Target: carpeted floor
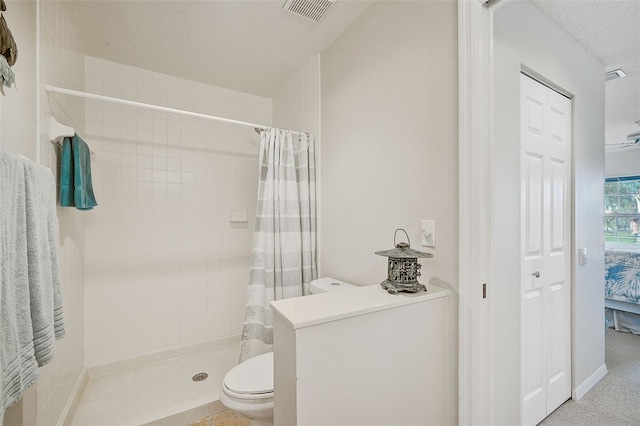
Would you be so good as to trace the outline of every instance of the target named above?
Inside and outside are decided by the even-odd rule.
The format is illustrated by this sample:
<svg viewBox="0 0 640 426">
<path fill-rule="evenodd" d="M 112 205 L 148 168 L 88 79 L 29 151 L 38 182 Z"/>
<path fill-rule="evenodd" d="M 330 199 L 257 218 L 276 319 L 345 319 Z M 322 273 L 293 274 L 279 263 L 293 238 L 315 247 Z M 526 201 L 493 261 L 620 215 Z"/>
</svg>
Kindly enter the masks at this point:
<svg viewBox="0 0 640 426">
<path fill-rule="evenodd" d="M 573 425 L 588 426 L 607 426 L 640 425 L 640 336 L 608 329 L 606 333 L 606 350 L 605 361 L 609 373 L 597 384 L 579 401 L 570 400 L 566 402 L 543 421 L 539 425 L 548 426 Z"/>
</svg>

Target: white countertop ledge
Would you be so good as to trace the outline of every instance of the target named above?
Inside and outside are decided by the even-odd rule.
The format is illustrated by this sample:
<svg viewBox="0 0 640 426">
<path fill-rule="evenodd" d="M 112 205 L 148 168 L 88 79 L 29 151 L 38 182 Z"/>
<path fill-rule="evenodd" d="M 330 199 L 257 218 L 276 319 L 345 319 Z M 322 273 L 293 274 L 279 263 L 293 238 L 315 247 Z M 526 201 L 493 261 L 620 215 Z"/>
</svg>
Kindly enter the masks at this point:
<svg viewBox="0 0 640 426">
<path fill-rule="evenodd" d="M 270 303 L 273 312 L 281 317 L 295 329 L 307 327 L 338 320 L 370 313 L 449 296 L 450 290 L 432 285 L 427 285 L 427 292 L 390 294 L 378 284 L 307 296 L 275 301 Z"/>
</svg>

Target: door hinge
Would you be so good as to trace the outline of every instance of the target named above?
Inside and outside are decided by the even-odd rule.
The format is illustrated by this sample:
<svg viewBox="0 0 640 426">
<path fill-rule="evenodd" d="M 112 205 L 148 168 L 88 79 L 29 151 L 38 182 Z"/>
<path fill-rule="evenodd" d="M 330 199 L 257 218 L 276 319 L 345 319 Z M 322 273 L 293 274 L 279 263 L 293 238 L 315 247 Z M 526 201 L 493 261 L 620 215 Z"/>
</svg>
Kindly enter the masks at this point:
<svg viewBox="0 0 640 426">
<path fill-rule="evenodd" d="M 486 288 L 487 284 L 485 283 L 483 283 L 482 288 L 482 295 L 483 299 L 486 299 L 487 295 L 486 292 Z"/>
</svg>

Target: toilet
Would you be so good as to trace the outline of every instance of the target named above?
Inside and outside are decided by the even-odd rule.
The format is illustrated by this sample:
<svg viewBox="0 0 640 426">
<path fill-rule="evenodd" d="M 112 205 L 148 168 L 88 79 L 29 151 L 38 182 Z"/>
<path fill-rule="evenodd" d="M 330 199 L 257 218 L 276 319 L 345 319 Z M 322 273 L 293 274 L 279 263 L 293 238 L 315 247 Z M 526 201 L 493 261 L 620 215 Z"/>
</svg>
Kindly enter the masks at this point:
<svg viewBox="0 0 640 426">
<path fill-rule="evenodd" d="M 224 377 L 220 401 L 223 405 L 251 419 L 251 425 L 273 425 L 274 392 L 273 365 L 273 351 L 249 359 L 231 369 Z"/>
<path fill-rule="evenodd" d="M 219 401 L 228 408 L 237 412 L 252 420 L 251 426 L 268 426 L 273 425 L 274 390 L 273 363 L 273 351 L 249 359 L 234 367 L 225 375 Z M 312 295 L 322 293 L 357 287 L 356 286 L 331 278 L 322 278 L 310 282 L 310 291 Z"/>
</svg>

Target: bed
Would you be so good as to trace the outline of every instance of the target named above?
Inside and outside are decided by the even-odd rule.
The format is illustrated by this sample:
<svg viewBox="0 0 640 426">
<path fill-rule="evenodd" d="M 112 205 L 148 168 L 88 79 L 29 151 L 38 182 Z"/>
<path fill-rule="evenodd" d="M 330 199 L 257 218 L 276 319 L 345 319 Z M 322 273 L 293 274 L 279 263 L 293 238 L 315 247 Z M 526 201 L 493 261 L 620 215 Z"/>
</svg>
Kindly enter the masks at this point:
<svg viewBox="0 0 640 426">
<path fill-rule="evenodd" d="M 613 247 L 605 250 L 605 305 L 608 316 L 612 317 L 613 327 L 617 330 L 623 329 L 640 335 L 640 246 L 637 251 Z"/>
</svg>

